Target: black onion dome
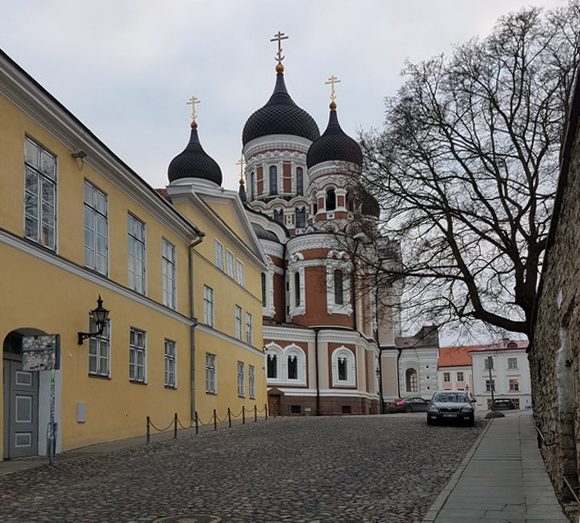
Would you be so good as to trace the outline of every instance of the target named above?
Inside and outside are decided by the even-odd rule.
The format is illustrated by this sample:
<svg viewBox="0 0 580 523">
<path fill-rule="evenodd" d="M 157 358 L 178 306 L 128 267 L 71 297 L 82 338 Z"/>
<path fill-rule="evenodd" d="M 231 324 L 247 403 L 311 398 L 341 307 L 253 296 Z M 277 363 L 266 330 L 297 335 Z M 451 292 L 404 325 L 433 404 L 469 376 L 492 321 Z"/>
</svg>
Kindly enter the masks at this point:
<svg viewBox="0 0 580 523">
<path fill-rule="evenodd" d="M 338 121 L 336 110 L 331 108 L 328 126 L 323 135 L 310 146 L 307 156 L 307 168 L 328 161 L 344 161 L 353 163 L 361 167 L 363 160 L 361 149 L 356 141 L 350 137 L 342 130 Z"/>
<path fill-rule="evenodd" d="M 243 129 L 242 138 L 244 146 L 253 139 L 269 135 L 282 134 L 298 136 L 314 141 L 320 136 L 319 128 L 313 118 L 305 111 L 296 105 L 286 90 L 283 72 L 278 72 L 274 91 L 267 104 L 252 114 L 247 121 Z"/>
<path fill-rule="evenodd" d="M 196 126 L 192 126 L 190 141 L 184 151 L 175 157 L 168 166 L 168 176 L 170 183 L 176 180 L 186 178 L 195 178 L 208 180 L 220 186 L 222 183 L 222 173 L 218 164 L 205 152 L 200 143 Z"/>
</svg>

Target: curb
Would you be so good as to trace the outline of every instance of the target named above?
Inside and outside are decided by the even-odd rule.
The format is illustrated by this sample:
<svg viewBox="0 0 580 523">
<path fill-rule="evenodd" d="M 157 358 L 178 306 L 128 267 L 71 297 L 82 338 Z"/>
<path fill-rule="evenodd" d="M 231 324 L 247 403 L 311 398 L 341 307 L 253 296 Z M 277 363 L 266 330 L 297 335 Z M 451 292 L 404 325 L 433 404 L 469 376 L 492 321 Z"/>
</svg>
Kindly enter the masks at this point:
<svg viewBox="0 0 580 523">
<path fill-rule="evenodd" d="M 449 496 L 459 481 L 462 475 L 492 424 L 496 420 L 492 419 L 487 425 L 474 443 L 461 463 L 447 484 L 431 506 L 422 521 L 422 523 L 433 523 L 436 519 L 446 502 Z"/>
</svg>

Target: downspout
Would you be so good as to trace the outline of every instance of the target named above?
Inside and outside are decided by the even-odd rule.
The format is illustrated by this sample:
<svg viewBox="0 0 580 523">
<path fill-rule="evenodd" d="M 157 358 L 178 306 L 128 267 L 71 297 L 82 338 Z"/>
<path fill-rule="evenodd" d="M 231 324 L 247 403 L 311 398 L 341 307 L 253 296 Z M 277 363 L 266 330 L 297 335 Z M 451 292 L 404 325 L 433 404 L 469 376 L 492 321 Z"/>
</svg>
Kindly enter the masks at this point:
<svg viewBox="0 0 580 523">
<path fill-rule="evenodd" d="M 194 294 L 194 265 L 193 258 L 194 248 L 203 241 L 205 235 L 206 234 L 200 231 L 198 239 L 189 245 L 188 255 L 189 261 L 188 265 L 189 281 L 189 308 L 190 318 L 192 321 L 190 329 L 190 405 L 191 409 L 190 413 L 192 423 L 195 418 L 196 412 L 195 376 L 195 329 L 198 324 L 197 318 L 195 317 Z"/>
<path fill-rule="evenodd" d="M 397 386 L 398 396 L 400 399 L 401 395 L 401 391 L 400 372 L 400 359 L 402 352 L 403 348 L 398 348 L 397 361 Z"/>
<path fill-rule="evenodd" d="M 287 319 L 287 314 L 288 306 L 286 301 L 287 297 L 286 289 L 287 287 L 287 271 L 286 252 L 287 248 L 286 243 L 283 244 L 282 265 L 283 272 L 282 279 L 282 323 L 286 323 Z M 275 276 L 275 271 L 274 273 L 273 283 Z M 273 305 L 275 306 L 275 302 Z"/>
<path fill-rule="evenodd" d="M 379 364 L 378 371 L 379 385 L 380 407 L 380 413 L 385 415 L 385 410 L 383 393 L 382 374 L 382 355 L 383 349 L 380 343 L 379 334 L 379 305 L 379 301 L 378 282 L 375 276 L 375 316 L 377 327 L 377 332 L 376 339 L 379 350 Z"/>
<path fill-rule="evenodd" d="M 316 416 L 321 416 L 320 405 L 320 398 L 319 375 L 319 355 L 318 336 L 320 328 L 318 327 L 312 328 L 315 332 L 315 362 L 316 384 Z"/>
</svg>

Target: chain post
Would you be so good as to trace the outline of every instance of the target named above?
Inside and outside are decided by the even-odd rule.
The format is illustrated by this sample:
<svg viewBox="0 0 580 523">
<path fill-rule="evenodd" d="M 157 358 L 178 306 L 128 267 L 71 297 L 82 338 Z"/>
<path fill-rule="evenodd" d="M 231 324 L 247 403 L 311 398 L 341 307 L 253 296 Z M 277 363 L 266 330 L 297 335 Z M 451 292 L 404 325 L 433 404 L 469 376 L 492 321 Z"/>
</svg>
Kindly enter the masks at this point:
<svg viewBox="0 0 580 523">
<path fill-rule="evenodd" d="M 228 421 L 229 427 L 230 429 L 232 425 L 231 414 L 231 410 L 229 406 L 228 408 Z"/>
<path fill-rule="evenodd" d="M 195 412 L 195 420 L 194 418 L 195 424 L 195 433 L 196 435 L 199 434 L 199 429 L 198 414 L 196 410 Z"/>
<path fill-rule="evenodd" d="M 245 407 L 243 407 L 242 410 L 242 423 L 244 426 L 245 422 Z"/>
<path fill-rule="evenodd" d="M 214 431 L 218 430 L 217 429 L 217 416 L 216 409 L 213 409 L 214 425 Z"/>
<path fill-rule="evenodd" d="M 268 418 L 268 413 L 267 404 L 265 404 L 264 413 L 265 411 L 265 420 L 269 419 Z"/>
<path fill-rule="evenodd" d="M 255 421 L 257 424 L 257 405 L 255 405 L 254 408 L 254 413 Z"/>
<path fill-rule="evenodd" d="M 173 438 L 176 439 L 177 439 L 178 421 L 178 415 L 176 412 L 174 415 L 174 433 Z"/>
<path fill-rule="evenodd" d="M 150 442 L 150 418 L 151 417 L 147 416 L 147 420 L 146 437 L 146 444 L 149 444 Z"/>
</svg>

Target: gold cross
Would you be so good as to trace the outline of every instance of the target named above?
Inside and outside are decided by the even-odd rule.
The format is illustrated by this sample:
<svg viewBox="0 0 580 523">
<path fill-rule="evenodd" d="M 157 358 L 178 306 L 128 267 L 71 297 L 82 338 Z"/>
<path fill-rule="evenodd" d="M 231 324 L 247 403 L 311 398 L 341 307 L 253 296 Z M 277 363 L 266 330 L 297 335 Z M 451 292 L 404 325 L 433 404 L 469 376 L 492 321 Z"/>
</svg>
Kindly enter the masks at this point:
<svg viewBox="0 0 580 523">
<path fill-rule="evenodd" d="M 286 57 L 282 56 L 282 52 L 281 41 L 284 40 L 288 39 L 289 37 L 279 31 L 278 32 L 274 37 L 274 38 L 270 40 L 271 42 L 276 41 L 278 42 L 278 48 L 276 60 L 277 60 L 280 65 L 282 61 L 282 60 Z"/>
<path fill-rule="evenodd" d="M 332 102 L 334 102 L 336 98 L 335 88 L 335 84 L 342 82 L 337 77 L 333 76 L 331 76 L 325 84 L 326 85 L 331 85 L 331 93 L 330 98 Z"/>
<path fill-rule="evenodd" d="M 195 106 L 201 102 L 200 100 L 193 96 L 192 96 L 190 100 L 186 102 L 187 104 L 192 106 L 192 112 L 191 116 L 193 123 L 196 123 L 197 113 L 196 115 L 196 110 Z"/>
<path fill-rule="evenodd" d="M 244 180 L 244 167 L 246 163 L 242 156 L 239 161 L 235 162 L 237 163 L 235 164 L 240 166 L 240 183 L 243 184 Z"/>
</svg>

